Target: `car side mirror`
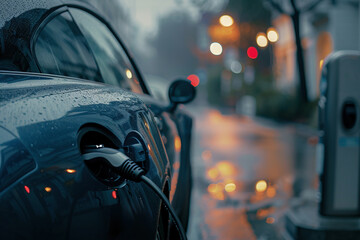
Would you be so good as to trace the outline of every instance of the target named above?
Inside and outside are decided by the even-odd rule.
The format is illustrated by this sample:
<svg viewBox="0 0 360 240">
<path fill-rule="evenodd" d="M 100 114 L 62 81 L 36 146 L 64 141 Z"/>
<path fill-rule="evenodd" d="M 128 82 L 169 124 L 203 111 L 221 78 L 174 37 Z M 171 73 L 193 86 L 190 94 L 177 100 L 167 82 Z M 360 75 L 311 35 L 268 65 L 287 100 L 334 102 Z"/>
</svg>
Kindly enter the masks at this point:
<svg viewBox="0 0 360 240">
<path fill-rule="evenodd" d="M 194 86 L 187 80 L 175 80 L 170 86 L 168 91 L 169 101 L 170 99 L 170 104 L 167 108 L 168 113 L 169 112 L 174 112 L 178 104 L 183 104 L 191 102 L 195 97 L 196 95 L 196 90 Z"/>
</svg>

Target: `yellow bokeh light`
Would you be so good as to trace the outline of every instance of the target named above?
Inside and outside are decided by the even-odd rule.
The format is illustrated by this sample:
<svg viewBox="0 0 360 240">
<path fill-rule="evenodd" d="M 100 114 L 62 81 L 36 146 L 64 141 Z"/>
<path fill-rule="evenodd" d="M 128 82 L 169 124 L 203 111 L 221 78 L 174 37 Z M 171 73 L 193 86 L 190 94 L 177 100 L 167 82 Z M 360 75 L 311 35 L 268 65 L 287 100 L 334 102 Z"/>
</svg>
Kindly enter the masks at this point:
<svg viewBox="0 0 360 240">
<path fill-rule="evenodd" d="M 275 28 L 269 28 L 267 31 L 267 37 L 270 42 L 274 42 L 273 43 L 278 41 L 279 37 L 279 36 Z"/>
<path fill-rule="evenodd" d="M 210 184 L 207 189 L 209 193 L 210 193 L 212 197 L 218 200 L 224 200 L 225 198 L 225 196 L 223 192 L 224 186 L 224 184 L 222 183 L 219 183 L 215 184 Z"/>
<path fill-rule="evenodd" d="M 207 171 L 207 175 L 209 179 L 213 180 L 217 179 L 220 173 L 219 173 L 218 169 L 214 168 L 212 168 Z"/>
<path fill-rule="evenodd" d="M 45 187 L 45 191 L 47 192 L 51 192 L 52 190 L 52 188 L 50 187 Z"/>
<path fill-rule="evenodd" d="M 259 180 L 256 184 L 255 188 L 257 192 L 265 192 L 267 188 L 267 182 L 264 180 Z"/>
<path fill-rule="evenodd" d="M 323 65 L 323 61 L 325 60 L 321 59 L 319 63 L 319 68 L 321 69 Z"/>
<path fill-rule="evenodd" d="M 220 191 L 221 190 L 217 184 L 210 184 L 208 187 L 208 192 L 211 193 L 215 193 Z"/>
<path fill-rule="evenodd" d="M 222 54 L 223 49 L 221 44 L 217 42 L 212 42 L 214 43 L 211 43 L 210 47 L 210 51 L 212 54 L 217 56 Z"/>
<path fill-rule="evenodd" d="M 218 192 L 212 195 L 215 199 L 220 200 L 224 200 L 225 198 L 225 196 L 223 192 Z"/>
<path fill-rule="evenodd" d="M 236 176 L 236 168 L 231 162 L 225 161 L 221 161 L 216 164 L 216 168 L 217 168 L 221 175 L 221 176 L 226 177 L 232 177 Z"/>
<path fill-rule="evenodd" d="M 265 34 L 263 33 L 259 33 L 256 38 L 256 41 L 259 47 L 266 47 L 268 45 L 268 41 Z"/>
<path fill-rule="evenodd" d="M 181 148 L 181 140 L 179 136 L 176 136 L 174 141 L 175 149 L 176 152 L 180 152 Z"/>
<path fill-rule="evenodd" d="M 225 191 L 231 193 L 229 192 L 234 192 L 236 189 L 236 184 L 234 183 L 229 183 L 225 185 Z"/>
<path fill-rule="evenodd" d="M 128 69 L 126 69 L 126 75 L 128 79 L 131 79 L 133 76 L 132 72 Z"/>
<path fill-rule="evenodd" d="M 229 27 L 233 25 L 234 21 L 232 17 L 228 15 L 224 15 L 220 17 L 219 20 L 220 24 L 225 27 Z"/>
<path fill-rule="evenodd" d="M 71 174 L 76 172 L 76 170 L 74 169 L 66 169 L 66 172 Z"/>
</svg>

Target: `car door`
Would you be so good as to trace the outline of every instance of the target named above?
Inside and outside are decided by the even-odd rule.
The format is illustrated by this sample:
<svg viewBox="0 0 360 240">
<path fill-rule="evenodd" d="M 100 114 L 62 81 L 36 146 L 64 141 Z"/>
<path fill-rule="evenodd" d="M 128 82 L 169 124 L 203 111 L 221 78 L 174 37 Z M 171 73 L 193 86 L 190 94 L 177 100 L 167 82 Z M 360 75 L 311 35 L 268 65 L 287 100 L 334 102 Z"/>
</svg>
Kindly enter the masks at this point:
<svg viewBox="0 0 360 240">
<path fill-rule="evenodd" d="M 168 160 L 152 115 L 142 101 L 129 91 L 94 82 L 103 80 L 105 75 L 98 60 L 90 49 L 89 44 L 75 24 L 66 7 L 51 12 L 39 26 L 33 37 L 32 50 L 40 72 L 60 75 L 59 76 L 13 73 L 4 73 L 0 74 L 1 102 L 0 112 L 2 127 L 22 143 L 34 161 L 36 167 L 2 191 L 0 196 L 1 206 L 2 218 L 13 212 L 18 213 L 1 227 L 5 230 L 0 233 L 6 240 L 10 236 L 16 236 L 20 239 L 26 238 L 77 239 L 81 238 L 94 239 L 142 239 L 155 238 L 160 214 L 160 200 L 143 184 L 126 181 L 101 164 L 86 163 L 82 155 L 85 149 L 92 146 L 103 146 L 118 149 L 130 148 L 135 141 L 144 142 L 142 151 L 150 153 L 146 163 L 140 163 L 147 168 L 147 175 L 161 188 L 165 188 L 168 176 Z M 137 88 L 142 91 L 140 84 L 124 82 L 123 88 Z M 114 75 L 123 74 L 129 78 L 131 69 L 127 67 L 124 72 L 119 68 Z M 17 232 L 16 223 L 22 223 L 24 232 Z M 6 145 L 8 141 L 1 139 L 0 144 Z M 92 81 L 79 80 L 70 77 L 78 77 Z"/>
</svg>

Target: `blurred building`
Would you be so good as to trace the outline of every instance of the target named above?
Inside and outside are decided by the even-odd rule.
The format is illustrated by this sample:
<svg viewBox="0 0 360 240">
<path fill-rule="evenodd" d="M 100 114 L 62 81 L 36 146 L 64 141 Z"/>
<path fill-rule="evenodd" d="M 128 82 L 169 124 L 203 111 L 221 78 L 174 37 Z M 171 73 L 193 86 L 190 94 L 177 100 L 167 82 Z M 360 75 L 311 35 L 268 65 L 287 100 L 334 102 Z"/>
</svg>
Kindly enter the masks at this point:
<svg viewBox="0 0 360 240">
<path fill-rule="evenodd" d="M 304 57 L 307 81 L 308 93 L 309 98 L 312 100 L 319 96 L 319 85 L 320 71 L 324 58 L 333 51 L 344 50 L 360 50 L 360 31 L 359 27 L 360 21 L 360 15 L 359 0 L 323 0 L 312 10 L 301 15 L 300 28 L 304 53 Z M 280 14 L 273 9 L 273 25 L 277 28 L 280 37 L 278 42 L 274 46 L 274 67 L 277 87 L 288 92 L 294 92 L 298 79 L 298 72 L 296 62 L 296 47 L 294 37 L 293 27 L 291 19 L 288 15 Z M 300 9 L 303 1 L 297 1 Z"/>
</svg>

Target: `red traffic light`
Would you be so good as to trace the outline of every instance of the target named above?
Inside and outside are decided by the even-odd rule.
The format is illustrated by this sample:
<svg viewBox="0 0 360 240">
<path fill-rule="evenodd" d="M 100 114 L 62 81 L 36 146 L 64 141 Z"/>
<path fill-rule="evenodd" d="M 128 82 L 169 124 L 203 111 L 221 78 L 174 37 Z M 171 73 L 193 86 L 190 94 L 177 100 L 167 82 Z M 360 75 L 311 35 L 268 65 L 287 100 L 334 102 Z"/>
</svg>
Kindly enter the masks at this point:
<svg viewBox="0 0 360 240">
<path fill-rule="evenodd" d="M 258 52 L 256 48 L 254 47 L 249 47 L 247 50 L 247 54 L 249 58 L 254 59 L 256 59 L 258 56 Z"/>
</svg>

